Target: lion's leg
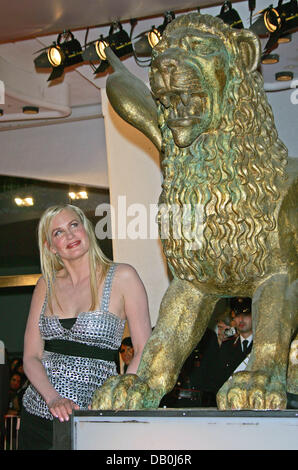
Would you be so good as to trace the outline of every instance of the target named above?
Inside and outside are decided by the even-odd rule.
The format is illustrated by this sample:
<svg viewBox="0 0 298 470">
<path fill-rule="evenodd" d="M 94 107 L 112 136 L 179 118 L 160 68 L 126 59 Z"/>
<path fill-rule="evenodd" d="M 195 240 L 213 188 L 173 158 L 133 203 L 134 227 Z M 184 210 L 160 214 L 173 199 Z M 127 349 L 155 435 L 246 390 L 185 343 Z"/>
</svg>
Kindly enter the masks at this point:
<svg viewBox="0 0 298 470">
<path fill-rule="evenodd" d="M 288 285 L 288 275 L 280 274 L 271 277 L 257 288 L 253 297 L 252 309 L 254 338 L 253 348 L 247 369 L 234 375 L 232 379 L 225 383 L 218 393 L 217 401 L 219 409 L 286 409 L 286 382 L 289 348 L 296 322 L 292 299 L 291 290 Z"/>
<path fill-rule="evenodd" d="M 158 321 L 153 333 L 146 344 L 136 376 L 128 375 L 109 379 L 96 394 L 92 407 L 96 409 L 137 409 L 158 407 L 160 400 L 175 384 L 181 368 L 184 362 L 202 336 L 208 324 L 218 297 L 204 294 L 187 281 L 175 280 L 170 285 L 166 292 L 161 304 Z"/>
<path fill-rule="evenodd" d="M 147 382 L 152 389 L 159 390 L 164 394 L 170 391 L 175 384 L 181 368 L 184 362 L 201 338 L 206 329 L 215 306 L 218 297 L 204 294 L 187 281 L 176 280 L 171 283 L 162 301 L 158 321 L 153 333 L 146 346 L 138 371 L 138 375 Z"/>
</svg>

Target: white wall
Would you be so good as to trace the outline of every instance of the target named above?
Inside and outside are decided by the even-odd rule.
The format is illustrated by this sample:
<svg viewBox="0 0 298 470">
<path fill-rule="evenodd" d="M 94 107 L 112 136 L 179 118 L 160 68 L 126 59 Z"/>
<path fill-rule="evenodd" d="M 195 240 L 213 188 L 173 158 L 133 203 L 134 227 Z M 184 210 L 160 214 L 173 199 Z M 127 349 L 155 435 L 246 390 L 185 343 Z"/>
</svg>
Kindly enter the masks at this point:
<svg viewBox="0 0 298 470">
<path fill-rule="evenodd" d="M 268 92 L 267 95 L 268 100 L 273 110 L 276 127 L 280 138 L 287 147 L 288 151 L 290 157 L 298 157 L 297 139 L 298 129 L 298 89 L 293 89 L 276 92 Z"/>
<path fill-rule="evenodd" d="M 102 187 L 108 187 L 105 135 L 103 119 L 98 111 L 92 119 L 86 119 L 86 115 L 80 120 L 75 120 L 68 122 L 52 121 L 51 125 L 40 125 L 32 124 L 27 127 L 13 130 L 0 131 L 0 174 L 33 178 L 44 180 Z"/>
</svg>

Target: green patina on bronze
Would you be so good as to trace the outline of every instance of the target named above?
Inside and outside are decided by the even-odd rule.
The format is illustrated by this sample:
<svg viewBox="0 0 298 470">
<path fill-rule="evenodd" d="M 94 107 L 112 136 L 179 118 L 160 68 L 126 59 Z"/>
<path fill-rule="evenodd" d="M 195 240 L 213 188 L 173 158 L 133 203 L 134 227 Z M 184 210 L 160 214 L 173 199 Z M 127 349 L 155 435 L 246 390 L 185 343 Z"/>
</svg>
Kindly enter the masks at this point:
<svg viewBox="0 0 298 470">
<path fill-rule="evenodd" d="M 108 79 L 107 91 L 110 102 L 119 115 L 150 138 L 161 153 L 164 179 L 160 198 L 159 227 L 162 235 L 165 214 L 170 218 L 168 237 L 162 238 L 164 252 L 174 277 L 161 303 L 157 325 L 145 348 L 137 375 L 112 378 L 94 395 L 93 409 L 134 409 L 158 406 L 160 398 L 174 386 L 182 365 L 205 331 L 216 303 L 221 296 L 248 296 L 253 298 L 254 345 L 246 371 L 236 374 L 218 393 L 217 400 L 219 409 L 282 409 L 286 407 L 286 392 L 298 393 L 297 320 L 297 169 L 287 155 L 287 149 L 278 137 L 271 110 L 264 91 L 262 78 L 257 69 L 260 58 L 259 39 L 250 31 L 232 29 L 217 18 L 206 15 L 191 14 L 179 17 L 168 25 L 161 41 L 153 50 L 150 80 L 153 97 L 146 86 L 131 75 L 108 48 L 106 54 L 115 71 Z M 175 217 L 170 210 L 175 204 L 178 208 L 189 205 L 191 235 L 180 226 L 180 238 L 175 237 Z M 197 206 L 201 212 L 201 218 L 195 218 Z"/>
</svg>

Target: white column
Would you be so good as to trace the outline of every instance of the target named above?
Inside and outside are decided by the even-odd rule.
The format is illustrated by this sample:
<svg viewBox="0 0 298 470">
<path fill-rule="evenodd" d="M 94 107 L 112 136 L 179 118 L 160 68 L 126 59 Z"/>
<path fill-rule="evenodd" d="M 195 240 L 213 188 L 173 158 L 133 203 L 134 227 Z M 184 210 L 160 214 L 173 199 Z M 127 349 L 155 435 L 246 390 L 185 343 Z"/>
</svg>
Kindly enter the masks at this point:
<svg viewBox="0 0 298 470">
<path fill-rule="evenodd" d="M 138 272 L 143 281 L 147 291 L 152 325 L 155 325 L 161 300 L 168 286 L 167 268 L 160 241 L 157 234 L 156 222 L 150 220 L 154 214 L 153 208 L 156 206 L 161 189 L 161 175 L 158 151 L 144 135 L 127 123 L 116 114 L 109 103 L 105 90 L 102 90 L 102 109 L 104 117 L 106 138 L 106 145 L 108 165 L 108 176 L 110 192 L 110 202 L 115 216 L 112 222 L 113 252 L 115 261 L 131 264 Z"/>
</svg>

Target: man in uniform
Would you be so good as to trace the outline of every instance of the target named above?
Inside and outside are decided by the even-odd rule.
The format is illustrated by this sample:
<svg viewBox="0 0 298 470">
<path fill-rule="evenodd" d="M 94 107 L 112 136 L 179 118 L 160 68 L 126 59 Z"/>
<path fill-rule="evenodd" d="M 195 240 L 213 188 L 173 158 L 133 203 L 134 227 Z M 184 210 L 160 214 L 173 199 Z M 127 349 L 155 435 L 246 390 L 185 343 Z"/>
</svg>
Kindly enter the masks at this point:
<svg viewBox="0 0 298 470">
<path fill-rule="evenodd" d="M 216 394 L 221 387 L 234 373 L 245 369 L 247 364 L 253 341 L 251 306 L 251 298 L 232 298 L 230 303 L 231 307 L 231 316 L 233 319 L 233 323 L 236 329 L 236 335 L 228 336 L 219 344 L 215 332 L 211 337 L 203 355 L 200 366 L 195 370 L 192 379 L 196 384 L 201 394 L 201 406 L 216 406 Z M 230 334 L 229 328 L 227 328 L 227 335 Z"/>
</svg>

